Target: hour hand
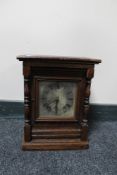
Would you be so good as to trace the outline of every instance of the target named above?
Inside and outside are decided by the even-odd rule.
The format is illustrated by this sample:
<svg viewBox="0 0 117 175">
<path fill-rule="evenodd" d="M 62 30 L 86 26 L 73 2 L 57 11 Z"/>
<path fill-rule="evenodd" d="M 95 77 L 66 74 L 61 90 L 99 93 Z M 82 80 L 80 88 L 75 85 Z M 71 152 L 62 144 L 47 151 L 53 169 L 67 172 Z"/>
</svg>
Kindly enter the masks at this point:
<svg viewBox="0 0 117 175">
<path fill-rule="evenodd" d="M 51 109 L 51 106 L 48 105 L 48 103 L 44 103 L 43 105 L 50 113 Z"/>
<path fill-rule="evenodd" d="M 66 112 L 67 112 L 67 110 L 72 106 L 70 104 L 66 104 L 63 108 L 63 111 Z"/>
</svg>

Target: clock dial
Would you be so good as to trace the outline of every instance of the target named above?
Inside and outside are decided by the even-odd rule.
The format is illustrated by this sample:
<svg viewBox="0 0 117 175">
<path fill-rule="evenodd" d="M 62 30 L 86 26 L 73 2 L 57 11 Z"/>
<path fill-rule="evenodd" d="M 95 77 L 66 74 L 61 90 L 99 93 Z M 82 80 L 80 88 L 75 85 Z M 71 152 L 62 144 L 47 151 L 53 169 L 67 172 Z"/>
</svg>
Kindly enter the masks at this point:
<svg viewBox="0 0 117 175">
<path fill-rule="evenodd" d="M 39 115 L 42 116 L 64 116 L 69 117 L 74 116 L 75 106 L 75 101 L 76 87 L 76 83 L 72 82 L 54 81 L 40 81 L 39 92 Z"/>
</svg>

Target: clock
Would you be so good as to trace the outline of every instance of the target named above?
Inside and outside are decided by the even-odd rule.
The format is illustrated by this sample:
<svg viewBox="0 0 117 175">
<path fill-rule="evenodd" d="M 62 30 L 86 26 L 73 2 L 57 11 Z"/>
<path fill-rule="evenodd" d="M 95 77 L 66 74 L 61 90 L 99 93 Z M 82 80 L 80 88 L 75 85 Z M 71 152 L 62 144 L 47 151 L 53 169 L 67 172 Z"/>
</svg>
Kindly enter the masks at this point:
<svg viewBox="0 0 117 175">
<path fill-rule="evenodd" d="M 24 114 L 25 118 L 24 125 L 24 134 L 22 146 L 22 150 L 52 150 L 75 149 L 84 149 L 89 147 L 88 136 L 88 118 L 87 118 L 89 107 L 89 103 L 91 80 L 94 75 L 94 65 L 102 61 L 98 59 L 82 58 L 73 57 L 45 56 L 38 55 L 40 56 L 23 55 L 25 56 L 18 56 L 17 59 L 23 62 L 24 88 Z"/>
<path fill-rule="evenodd" d="M 45 117 L 49 116 L 54 118 L 55 117 L 61 118 L 64 117 L 70 117 L 74 116 L 75 110 L 75 106 L 76 98 L 75 100 L 76 92 L 76 83 L 72 82 L 56 81 L 56 80 L 54 81 L 41 81 L 40 84 L 39 92 L 40 96 L 39 107 L 39 115 Z"/>
</svg>

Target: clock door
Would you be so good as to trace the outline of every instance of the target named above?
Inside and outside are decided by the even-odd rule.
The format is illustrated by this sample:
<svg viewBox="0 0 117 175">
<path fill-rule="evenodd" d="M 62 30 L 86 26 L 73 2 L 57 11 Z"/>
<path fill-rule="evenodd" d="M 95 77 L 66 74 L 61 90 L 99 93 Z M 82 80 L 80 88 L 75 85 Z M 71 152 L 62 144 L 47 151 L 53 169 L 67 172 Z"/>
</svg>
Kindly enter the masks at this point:
<svg viewBox="0 0 117 175">
<path fill-rule="evenodd" d="M 36 76 L 34 77 L 33 86 L 33 98 L 34 100 L 33 105 L 32 118 L 36 121 L 46 121 L 44 120 L 51 121 L 76 121 L 80 120 L 82 113 L 80 105 L 82 105 L 83 99 L 81 99 L 82 94 L 80 93 L 83 92 L 83 79 L 79 78 L 69 78 L 63 77 L 65 78 L 43 77 Z M 81 90 L 82 88 L 82 92 Z"/>
<path fill-rule="evenodd" d="M 59 118 L 57 119 L 66 118 L 73 118 L 75 115 L 75 110 L 77 91 L 77 84 L 74 82 L 65 81 L 49 80 L 44 80 L 39 82 L 39 108 L 38 112 L 39 118 L 52 118 L 54 119 Z"/>
</svg>

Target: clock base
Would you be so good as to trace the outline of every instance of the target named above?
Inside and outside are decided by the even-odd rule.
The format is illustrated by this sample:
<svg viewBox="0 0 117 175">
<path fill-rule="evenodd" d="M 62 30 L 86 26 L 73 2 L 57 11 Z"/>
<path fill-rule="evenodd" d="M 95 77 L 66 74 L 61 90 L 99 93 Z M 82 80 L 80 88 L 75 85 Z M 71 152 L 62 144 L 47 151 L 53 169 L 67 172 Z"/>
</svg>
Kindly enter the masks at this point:
<svg viewBox="0 0 117 175">
<path fill-rule="evenodd" d="M 32 141 L 28 142 L 23 141 L 22 148 L 22 150 L 70 150 L 85 149 L 89 148 L 89 144 L 88 141 L 82 141 L 78 139 L 62 139 L 64 140 L 60 139 L 33 139 Z"/>
</svg>

